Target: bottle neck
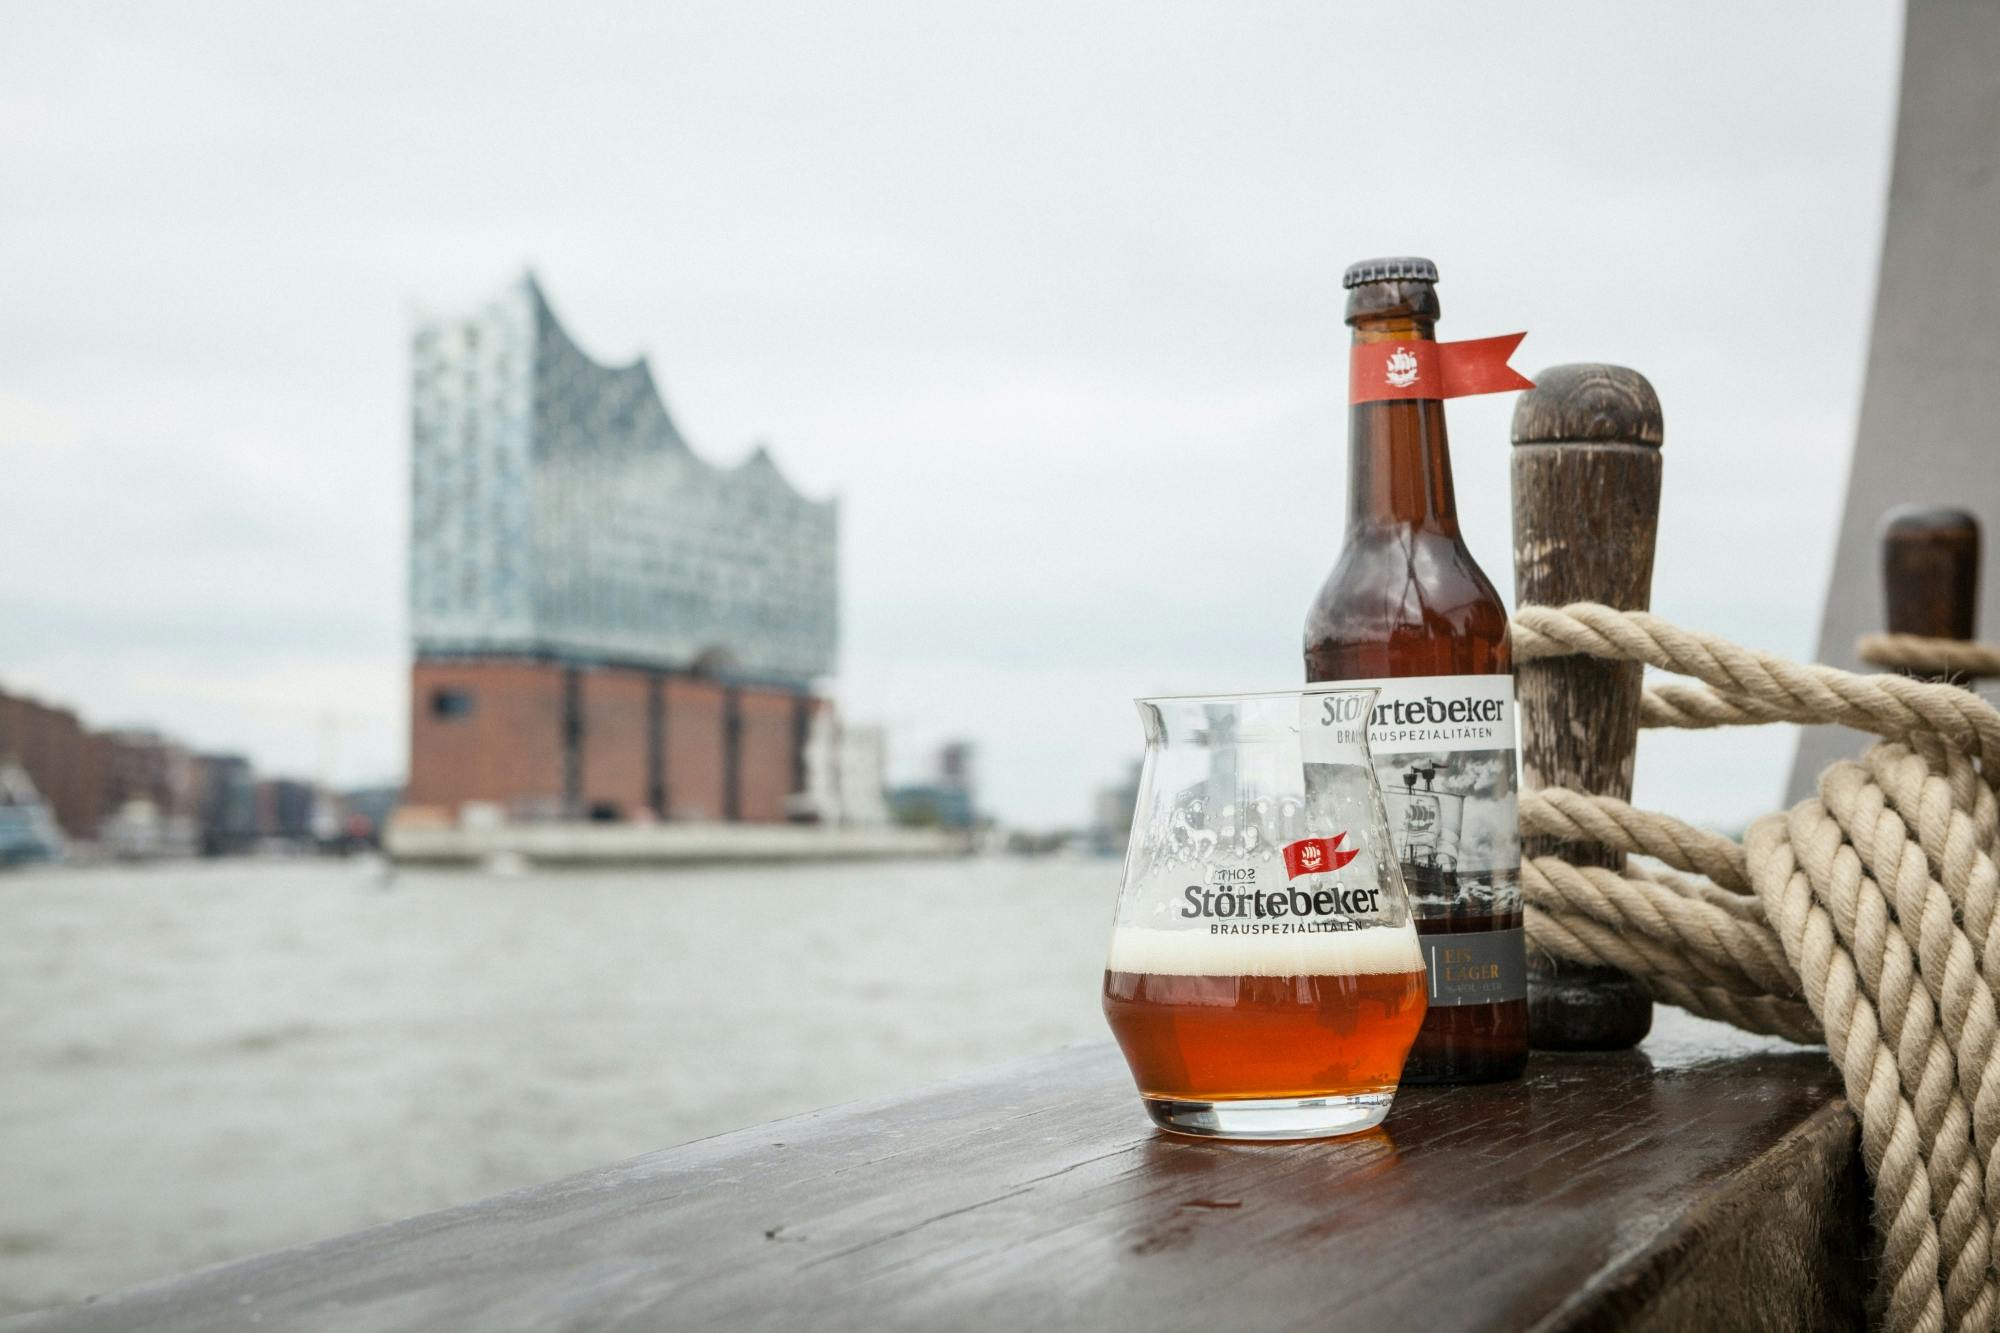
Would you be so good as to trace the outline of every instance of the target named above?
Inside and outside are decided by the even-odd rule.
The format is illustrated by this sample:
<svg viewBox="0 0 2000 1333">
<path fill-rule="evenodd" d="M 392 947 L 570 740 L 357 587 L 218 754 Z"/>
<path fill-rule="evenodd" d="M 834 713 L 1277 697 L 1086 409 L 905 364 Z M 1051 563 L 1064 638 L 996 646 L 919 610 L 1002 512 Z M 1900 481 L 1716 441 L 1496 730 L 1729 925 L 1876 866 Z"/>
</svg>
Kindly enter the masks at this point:
<svg viewBox="0 0 2000 1333">
<path fill-rule="evenodd" d="M 1408 399 L 1357 403 L 1350 408 L 1349 533 L 1366 528 L 1410 528 L 1457 536 L 1459 532 L 1443 404 L 1439 399 Z M 1431 321 L 1398 318 L 1356 322 L 1353 341 L 1357 344 L 1435 338 Z"/>
</svg>

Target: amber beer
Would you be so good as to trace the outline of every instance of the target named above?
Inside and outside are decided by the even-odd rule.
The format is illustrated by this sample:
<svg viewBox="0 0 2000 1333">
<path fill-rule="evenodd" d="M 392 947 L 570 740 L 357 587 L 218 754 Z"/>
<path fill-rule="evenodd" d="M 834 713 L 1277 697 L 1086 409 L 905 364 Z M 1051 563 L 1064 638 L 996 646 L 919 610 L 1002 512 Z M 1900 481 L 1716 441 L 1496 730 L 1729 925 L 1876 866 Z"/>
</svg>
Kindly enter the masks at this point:
<svg viewBox="0 0 2000 1333">
<path fill-rule="evenodd" d="M 1261 938 L 1207 939 L 1191 948 L 1189 933 L 1126 927 L 1116 931 L 1102 994 L 1106 1015 L 1141 1091 L 1147 1097 L 1205 1102 L 1382 1094 L 1395 1090 L 1412 1034 L 1425 1013 L 1426 976 L 1413 934 L 1404 926 L 1314 936 L 1305 941 Z"/>
<path fill-rule="evenodd" d="M 1307 615 L 1303 649 L 1308 682 L 1349 681 L 1381 686 L 1369 739 L 1427 965 L 1429 1008 L 1403 1073 L 1407 1082 L 1471 1082 L 1518 1077 L 1528 1049 L 1517 824 L 1513 805 L 1516 765 L 1508 615 L 1498 594 L 1465 545 L 1457 518 L 1443 401 L 1422 378 L 1436 362 L 1437 270 L 1427 259 L 1368 260 L 1346 271 L 1346 321 L 1353 331 L 1347 528 L 1343 550 Z M 1381 389 L 1363 375 L 1390 376 L 1394 398 L 1363 400 Z"/>
</svg>

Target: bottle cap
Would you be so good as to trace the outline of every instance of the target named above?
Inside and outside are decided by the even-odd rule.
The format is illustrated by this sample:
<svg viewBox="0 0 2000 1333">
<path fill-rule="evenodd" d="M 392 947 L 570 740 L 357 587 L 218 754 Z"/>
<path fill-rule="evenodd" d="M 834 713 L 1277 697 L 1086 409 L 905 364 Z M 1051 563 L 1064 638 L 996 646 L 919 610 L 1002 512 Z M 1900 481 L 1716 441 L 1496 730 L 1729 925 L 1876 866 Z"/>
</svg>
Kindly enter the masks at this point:
<svg viewBox="0 0 2000 1333">
<path fill-rule="evenodd" d="M 1346 269 L 1343 280 L 1343 289 L 1350 289 L 1360 284 L 1381 281 L 1417 281 L 1435 283 L 1439 280 L 1436 265 L 1429 259 L 1405 256 L 1370 259 L 1353 264 Z"/>
</svg>

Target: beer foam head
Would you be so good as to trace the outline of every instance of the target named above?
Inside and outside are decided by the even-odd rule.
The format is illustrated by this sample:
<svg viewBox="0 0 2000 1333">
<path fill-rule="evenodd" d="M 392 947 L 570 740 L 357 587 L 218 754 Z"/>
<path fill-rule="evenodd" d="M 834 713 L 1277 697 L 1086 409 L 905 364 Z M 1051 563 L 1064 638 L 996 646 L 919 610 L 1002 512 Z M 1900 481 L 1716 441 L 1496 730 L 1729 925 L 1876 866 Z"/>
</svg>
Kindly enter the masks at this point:
<svg viewBox="0 0 2000 1333">
<path fill-rule="evenodd" d="M 1160 929 L 1122 925 L 1113 932 L 1108 969 L 1115 972 L 1188 976 L 1332 976 L 1422 971 L 1424 964 L 1414 929 L 1407 925 L 1336 932 L 1259 935 L 1214 935 L 1203 929 Z"/>
</svg>

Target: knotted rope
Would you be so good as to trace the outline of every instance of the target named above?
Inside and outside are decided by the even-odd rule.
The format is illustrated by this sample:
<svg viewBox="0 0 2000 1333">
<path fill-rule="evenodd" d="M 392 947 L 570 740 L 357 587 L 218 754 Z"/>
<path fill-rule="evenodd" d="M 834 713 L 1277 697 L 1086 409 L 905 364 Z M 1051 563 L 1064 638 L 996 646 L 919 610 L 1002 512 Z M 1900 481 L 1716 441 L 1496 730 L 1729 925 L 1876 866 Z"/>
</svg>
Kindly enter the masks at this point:
<svg viewBox="0 0 2000 1333">
<path fill-rule="evenodd" d="M 2000 923 L 2000 801 L 2000 711 L 1958 686 L 1795 663 L 1638 613 L 1589 604 L 1522 608 L 1515 619 L 1514 649 L 1521 660 L 1576 654 L 1648 665 L 1693 679 L 1649 687 L 1641 704 L 1643 725 L 1696 728 L 1770 722 L 1841 723 L 1881 737 L 1860 760 L 1835 763 L 1820 778 L 1816 797 L 1754 823 L 1741 843 L 1620 801 L 1554 788 L 1522 795 L 1522 831 L 1652 857 L 1666 870 L 1634 864 L 1621 873 L 1542 855 L 1522 866 L 1530 942 L 1558 960 L 1622 969 L 1658 1000 L 1755 1031 L 1826 1046 L 1858 1115 L 1882 1252 L 1882 1317 L 1891 1330 L 1993 1329 L 2000 1318 Z M 2000 674 L 2000 650 L 1903 636 L 1871 636 L 1862 647 L 1869 662 L 1937 674 Z"/>
</svg>

